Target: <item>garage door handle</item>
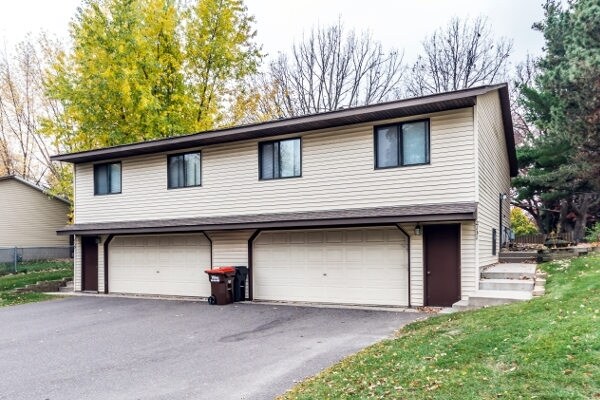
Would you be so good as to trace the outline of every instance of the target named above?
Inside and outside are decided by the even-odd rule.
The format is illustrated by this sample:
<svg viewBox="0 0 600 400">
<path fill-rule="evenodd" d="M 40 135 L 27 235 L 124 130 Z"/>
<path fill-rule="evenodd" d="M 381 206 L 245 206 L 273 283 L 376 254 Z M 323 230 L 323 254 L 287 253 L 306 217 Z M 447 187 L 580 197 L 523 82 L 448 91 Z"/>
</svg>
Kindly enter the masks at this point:
<svg viewBox="0 0 600 400">
<path fill-rule="evenodd" d="M 323 276 L 327 276 L 327 273 L 323 273 Z"/>
</svg>

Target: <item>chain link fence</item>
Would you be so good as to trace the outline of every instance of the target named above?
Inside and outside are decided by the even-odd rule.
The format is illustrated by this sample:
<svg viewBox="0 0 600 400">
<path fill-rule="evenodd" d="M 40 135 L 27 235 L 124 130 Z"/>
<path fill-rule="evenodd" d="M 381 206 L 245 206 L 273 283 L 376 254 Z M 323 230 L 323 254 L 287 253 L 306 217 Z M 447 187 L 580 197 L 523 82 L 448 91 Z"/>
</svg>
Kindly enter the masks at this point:
<svg viewBox="0 0 600 400">
<path fill-rule="evenodd" d="M 61 262 L 72 262 L 74 246 L 56 246 L 54 247 L 0 247 L 0 275 L 45 269 L 49 269 Z"/>
</svg>

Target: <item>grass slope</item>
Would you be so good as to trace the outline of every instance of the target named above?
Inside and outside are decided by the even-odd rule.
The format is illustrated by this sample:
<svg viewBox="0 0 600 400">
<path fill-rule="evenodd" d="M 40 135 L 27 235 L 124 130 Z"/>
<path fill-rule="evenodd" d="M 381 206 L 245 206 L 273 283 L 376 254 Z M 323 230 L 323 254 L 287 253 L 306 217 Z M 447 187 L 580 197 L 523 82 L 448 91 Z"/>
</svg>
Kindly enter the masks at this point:
<svg viewBox="0 0 600 400">
<path fill-rule="evenodd" d="M 41 261 L 31 261 L 19 262 L 17 265 L 17 272 L 20 273 L 26 272 L 41 271 L 53 269 L 65 269 L 72 268 L 72 261 L 50 260 L 43 260 Z M 11 274 L 15 272 L 14 267 L 12 263 L 0 263 L 0 275 Z"/>
<path fill-rule="evenodd" d="M 397 338 L 381 342 L 351 356 L 316 376 L 300 384 L 279 399 L 534 399 L 581 399 L 600 398 L 600 257 L 596 256 L 543 264 L 542 268 L 548 272 L 546 296 L 528 302 L 436 317 L 409 325 L 399 332 Z"/>
<path fill-rule="evenodd" d="M 48 270 L 43 270 L 39 271 L 40 266 L 33 265 L 33 269 L 38 271 L 22 274 L 0 276 L 0 307 L 12 305 L 39 301 L 57 298 L 56 296 L 46 295 L 42 293 L 31 293 L 19 294 L 14 292 L 14 288 L 18 288 L 41 281 L 56 280 L 74 276 L 71 263 L 65 263 L 59 264 L 53 263 L 45 266 L 55 268 Z"/>
</svg>

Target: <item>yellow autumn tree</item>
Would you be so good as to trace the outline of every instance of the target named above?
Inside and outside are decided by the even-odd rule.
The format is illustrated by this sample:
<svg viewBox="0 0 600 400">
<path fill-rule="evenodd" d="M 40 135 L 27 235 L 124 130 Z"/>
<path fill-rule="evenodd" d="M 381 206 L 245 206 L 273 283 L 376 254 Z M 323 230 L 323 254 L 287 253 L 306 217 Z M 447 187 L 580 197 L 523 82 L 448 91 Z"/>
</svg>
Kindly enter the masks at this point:
<svg viewBox="0 0 600 400">
<path fill-rule="evenodd" d="M 78 151 L 186 134 L 215 127 L 226 112 L 229 98 L 246 76 L 254 73 L 262 57 L 258 47 L 254 42 L 253 18 L 248 15 L 242 0 L 199 0 L 188 2 L 179 2 L 175 0 L 86 0 L 71 23 L 72 50 L 59 52 L 46 75 L 46 96 L 60 104 L 58 116 L 43 121 L 43 132 L 52 138 L 62 151 Z M 55 182 L 57 187 L 68 187 L 70 175 L 66 173 L 62 182 Z"/>
</svg>

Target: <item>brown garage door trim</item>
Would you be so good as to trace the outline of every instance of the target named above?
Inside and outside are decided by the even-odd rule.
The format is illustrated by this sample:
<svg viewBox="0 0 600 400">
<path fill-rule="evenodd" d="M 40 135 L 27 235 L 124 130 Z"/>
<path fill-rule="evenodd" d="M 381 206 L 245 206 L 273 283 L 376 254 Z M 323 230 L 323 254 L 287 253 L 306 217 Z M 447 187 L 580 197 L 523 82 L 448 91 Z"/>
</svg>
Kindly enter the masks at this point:
<svg viewBox="0 0 600 400">
<path fill-rule="evenodd" d="M 109 258 L 109 245 L 115 235 L 110 234 L 104 242 L 103 246 L 104 250 L 104 294 L 108 294 L 109 292 L 108 284 Z"/>
</svg>

